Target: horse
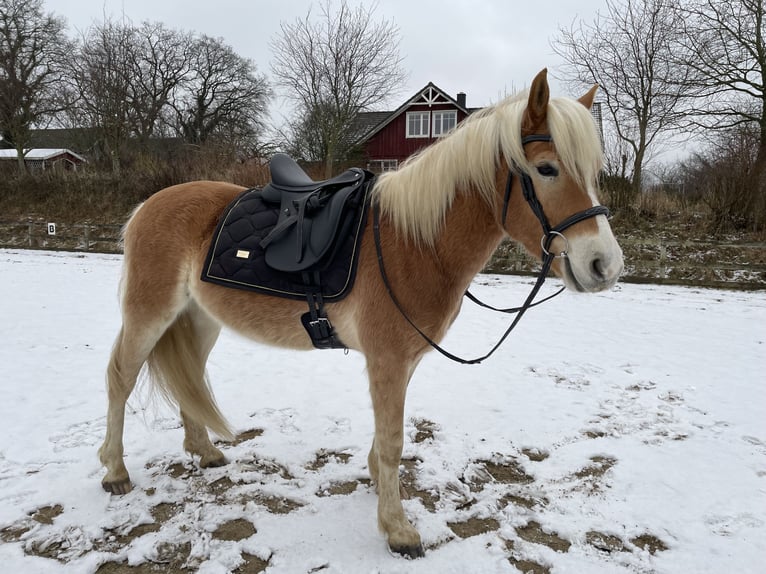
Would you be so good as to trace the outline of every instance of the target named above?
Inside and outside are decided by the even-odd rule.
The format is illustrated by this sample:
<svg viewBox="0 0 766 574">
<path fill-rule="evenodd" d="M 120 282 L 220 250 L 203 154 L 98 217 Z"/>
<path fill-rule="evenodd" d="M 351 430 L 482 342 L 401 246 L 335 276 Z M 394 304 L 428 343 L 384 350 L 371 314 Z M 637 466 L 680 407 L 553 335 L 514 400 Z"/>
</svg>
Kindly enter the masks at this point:
<svg viewBox="0 0 766 574">
<path fill-rule="evenodd" d="M 399 469 L 403 446 L 405 393 L 413 373 L 432 342 L 440 342 L 460 311 L 463 294 L 505 237 L 509 237 L 537 258 L 559 252 L 549 266 L 569 290 L 590 293 L 610 289 L 623 271 L 622 252 L 598 199 L 598 176 L 602 166 L 602 144 L 590 111 L 597 85 L 580 98 L 551 97 L 545 68 L 534 78 L 528 90 L 473 113 L 448 134 L 402 163 L 398 170 L 378 175 L 370 197 L 379 212 L 374 223 L 367 219 L 359 250 L 355 283 L 347 297 L 326 306 L 326 312 L 344 346 L 365 356 L 374 416 L 374 436 L 367 460 L 369 472 L 378 494 L 377 521 L 391 551 L 412 558 L 424 555 L 420 536 L 403 511 Z M 211 441 L 208 430 L 227 440 L 233 433 L 214 400 L 206 374 L 206 361 L 223 326 L 263 344 L 308 351 L 313 346 L 299 319 L 306 306 L 304 302 L 220 286 L 199 279 L 215 228 L 225 209 L 245 188 L 226 182 L 194 181 L 168 187 L 150 196 L 129 218 L 123 230 L 124 261 L 120 289 L 122 324 L 111 352 L 106 375 L 108 402 L 106 435 L 98 455 L 106 470 L 101 486 L 112 494 L 126 494 L 133 488 L 122 456 L 125 405 L 144 366 L 154 386 L 178 406 L 184 430 L 183 448 L 199 461 L 200 468 L 223 466 L 227 458 Z M 540 214 L 554 224 L 568 221 L 567 229 L 546 225 Z M 385 254 L 385 273 L 379 264 L 378 252 Z M 534 201 L 524 197 L 532 185 Z M 375 238 L 367 231 L 375 224 Z"/>
</svg>

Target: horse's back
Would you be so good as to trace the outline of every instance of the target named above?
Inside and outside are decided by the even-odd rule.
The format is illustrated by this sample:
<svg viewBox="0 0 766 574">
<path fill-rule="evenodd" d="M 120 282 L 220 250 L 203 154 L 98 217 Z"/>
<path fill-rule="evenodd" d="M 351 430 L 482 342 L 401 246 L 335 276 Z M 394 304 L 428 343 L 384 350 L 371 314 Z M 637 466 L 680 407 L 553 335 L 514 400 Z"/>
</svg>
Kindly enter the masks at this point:
<svg viewBox="0 0 766 574">
<path fill-rule="evenodd" d="M 161 190 L 149 197 L 136 211 L 127 224 L 125 232 L 125 247 L 126 253 L 137 249 L 157 247 L 157 241 L 167 249 L 170 243 L 177 243 L 190 247 L 202 237 L 210 237 L 221 214 L 230 202 L 246 188 L 230 183 L 211 181 L 195 181 L 176 185 Z"/>
</svg>

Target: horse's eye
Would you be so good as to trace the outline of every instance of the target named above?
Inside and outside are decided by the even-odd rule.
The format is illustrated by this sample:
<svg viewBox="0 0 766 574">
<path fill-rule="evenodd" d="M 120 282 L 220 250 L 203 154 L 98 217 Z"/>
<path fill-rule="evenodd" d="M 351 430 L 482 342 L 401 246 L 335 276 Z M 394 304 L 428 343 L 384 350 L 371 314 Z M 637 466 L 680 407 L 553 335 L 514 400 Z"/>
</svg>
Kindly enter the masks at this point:
<svg viewBox="0 0 766 574">
<path fill-rule="evenodd" d="M 558 169 L 552 165 L 547 163 L 538 166 L 536 168 L 539 174 L 544 177 L 556 177 L 558 174 Z"/>
</svg>

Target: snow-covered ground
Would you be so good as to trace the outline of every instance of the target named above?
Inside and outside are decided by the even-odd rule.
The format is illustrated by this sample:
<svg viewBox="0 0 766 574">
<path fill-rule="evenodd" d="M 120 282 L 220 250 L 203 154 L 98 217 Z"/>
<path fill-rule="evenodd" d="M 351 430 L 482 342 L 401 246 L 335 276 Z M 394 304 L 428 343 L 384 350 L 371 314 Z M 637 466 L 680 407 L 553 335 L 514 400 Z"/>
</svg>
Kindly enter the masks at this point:
<svg viewBox="0 0 766 574">
<path fill-rule="evenodd" d="M 223 447 L 231 465 L 200 471 L 182 449 L 182 431 L 174 411 L 145 392 L 133 396 L 126 423 L 125 452 L 135 489 L 123 498 L 103 493 L 96 451 L 104 435 L 106 402 L 103 372 L 120 321 L 116 295 L 121 263 L 120 256 L 0 250 L 0 571 L 11 574 L 121 572 L 130 565 L 145 564 L 139 571 L 257 572 L 260 558 L 268 572 L 307 573 L 488 573 L 525 571 L 561 573 L 763 573 L 766 549 L 766 294 L 622 284 L 609 293 L 588 296 L 566 293 L 529 313 L 499 352 L 481 366 L 458 366 L 433 353 L 422 362 L 409 388 L 403 475 L 415 494 L 404 506 L 423 537 L 427 556 L 413 561 L 389 554 L 375 523 L 376 496 L 366 480 L 366 457 L 372 437 L 372 416 L 362 357 L 337 351 L 290 352 L 264 347 L 225 332 L 211 356 L 209 371 L 219 404 L 241 436 L 240 443 Z M 444 345 L 469 357 L 481 354 L 505 328 L 507 319 L 467 303 Z M 531 278 L 478 276 L 474 290 L 480 296 L 504 306 L 521 303 L 532 284 Z"/>
</svg>

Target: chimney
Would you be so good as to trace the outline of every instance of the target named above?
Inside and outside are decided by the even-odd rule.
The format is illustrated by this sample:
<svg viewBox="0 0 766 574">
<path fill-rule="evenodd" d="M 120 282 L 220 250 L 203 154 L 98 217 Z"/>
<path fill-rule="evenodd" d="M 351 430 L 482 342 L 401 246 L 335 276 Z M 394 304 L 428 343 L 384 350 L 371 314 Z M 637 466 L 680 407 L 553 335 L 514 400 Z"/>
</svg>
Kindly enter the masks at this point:
<svg viewBox="0 0 766 574">
<path fill-rule="evenodd" d="M 458 91 L 456 100 L 458 105 L 465 109 L 466 107 L 466 94 L 463 92 L 459 92 Z"/>
</svg>

